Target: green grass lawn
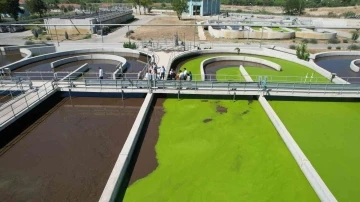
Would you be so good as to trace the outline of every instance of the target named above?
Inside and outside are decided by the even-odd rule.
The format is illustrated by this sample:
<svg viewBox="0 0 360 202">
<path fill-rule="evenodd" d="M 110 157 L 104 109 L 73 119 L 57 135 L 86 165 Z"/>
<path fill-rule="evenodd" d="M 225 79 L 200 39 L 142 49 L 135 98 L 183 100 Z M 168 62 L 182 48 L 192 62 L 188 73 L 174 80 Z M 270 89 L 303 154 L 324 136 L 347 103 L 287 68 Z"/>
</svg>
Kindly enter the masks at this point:
<svg viewBox="0 0 360 202">
<path fill-rule="evenodd" d="M 358 126 L 360 122 L 360 103 L 340 102 L 310 102 L 272 101 L 270 103 L 300 147 L 308 158 L 338 201 L 359 201 L 360 185 L 360 135 Z"/>
<path fill-rule="evenodd" d="M 278 64 L 282 67 L 282 71 L 279 72 L 271 69 L 253 67 L 253 68 L 249 67 L 245 67 L 249 74 L 250 75 L 256 75 L 252 77 L 254 80 L 257 79 L 257 75 L 268 76 L 272 76 L 273 80 L 284 80 L 292 82 L 297 81 L 295 82 L 300 82 L 305 79 L 299 77 L 305 77 L 307 74 L 309 78 L 313 74 L 313 82 L 317 81 L 320 82 L 328 82 L 328 79 L 324 78 L 324 77 L 313 70 L 307 67 L 300 64 L 285 60 L 271 57 L 255 55 L 249 55 L 247 56 L 261 58 Z M 209 55 L 205 56 L 202 56 L 186 62 L 181 67 L 181 69 L 187 68 L 188 71 L 192 71 L 193 76 L 193 80 L 201 80 L 200 73 L 200 65 L 203 60 L 214 57 L 219 56 L 227 56 L 225 55 Z M 229 56 L 238 56 L 235 54 L 229 54 Z M 283 78 L 282 76 L 288 76 L 287 78 Z M 295 77 L 289 77 L 293 75 Z M 307 81 L 309 81 L 308 77 Z"/>
<path fill-rule="evenodd" d="M 198 202 L 271 201 L 320 201 L 308 182 L 260 105 L 257 101 L 250 102 L 246 100 L 238 101 L 224 101 L 192 99 L 178 101 L 177 99 L 167 99 L 164 103 L 165 114 L 162 119 L 159 129 L 159 137 L 156 147 L 157 159 L 159 164 L 155 171 L 146 177 L 135 182 L 126 191 L 124 202 L 139 202 L 146 201 L 163 202 L 167 201 L 176 202 L 194 201 Z M 227 112 L 222 114 L 217 111 L 218 106 L 227 108 Z"/>
<path fill-rule="evenodd" d="M 250 28 L 252 28 L 252 29 L 256 31 L 260 31 L 261 27 L 257 27 L 255 26 Z"/>
<path fill-rule="evenodd" d="M 217 71 L 216 72 L 216 80 L 219 81 L 245 81 L 244 77 L 242 76 L 240 72 L 239 67 L 226 67 L 228 68 L 223 68 Z"/>
</svg>

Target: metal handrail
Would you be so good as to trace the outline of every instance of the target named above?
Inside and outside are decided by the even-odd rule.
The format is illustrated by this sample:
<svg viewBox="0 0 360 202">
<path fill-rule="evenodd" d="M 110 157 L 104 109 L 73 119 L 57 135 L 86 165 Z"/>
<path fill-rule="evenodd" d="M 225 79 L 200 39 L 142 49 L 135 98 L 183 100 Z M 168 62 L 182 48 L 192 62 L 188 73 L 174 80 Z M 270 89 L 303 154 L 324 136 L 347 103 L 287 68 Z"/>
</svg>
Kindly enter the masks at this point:
<svg viewBox="0 0 360 202">
<path fill-rule="evenodd" d="M 53 81 L 50 81 L 35 89 L 30 92 L 29 92 L 19 99 L 13 100 L 14 102 L 5 107 L 1 108 L 0 111 L 0 127 L 13 118 L 17 116 L 21 113 L 26 110 L 39 100 L 47 95 L 54 90 L 54 86 L 52 82 Z"/>
</svg>

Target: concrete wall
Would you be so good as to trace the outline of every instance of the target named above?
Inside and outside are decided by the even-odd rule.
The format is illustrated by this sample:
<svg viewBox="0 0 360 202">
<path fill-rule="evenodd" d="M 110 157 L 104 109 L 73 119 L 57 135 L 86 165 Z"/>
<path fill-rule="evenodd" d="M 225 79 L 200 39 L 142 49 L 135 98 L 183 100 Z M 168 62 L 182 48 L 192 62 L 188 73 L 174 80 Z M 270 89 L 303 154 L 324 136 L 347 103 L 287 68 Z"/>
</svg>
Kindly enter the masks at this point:
<svg viewBox="0 0 360 202">
<path fill-rule="evenodd" d="M 281 66 L 277 64 L 263 59 L 245 56 L 218 56 L 220 57 L 215 57 L 203 60 L 201 63 L 200 67 L 201 77 L 203 81 L 205 81 L 205 77 L 204 68 L 207 64 L 209 64 L 213 62 L 222 61 L 241 61 L 250 62 L 266 66 L 274 69 L 278 71 L 281 71 Z"/>
<path fill-rule="evenodd" d="M 209 25 L 208 30 L 211 36 L 215 38 L 223 38 L 234 39 L 239 38 L 239 39 L 243 38 L 258 39 L 264 38 L 262 39 L 289 39 L 294 37 L 295 36 L 294 32 L 279 32 L 266 30 L 262 31 L 257 31 L 253 30 L 249 31 L 242 31 L 236 30 L 222 29 L 218 30 L 211 28 L 213 27 Z"/>
<path fill-rule="evenodd" d="M 122 54 L 122 56 L 126 57 L 126 56 L 138 58 L 141 55 L 139 54 L 151 56 L 147 54 L 147 53 L 135 50 L 122 48 L 100 48 L 96 49 L 83 49 L 59 52 L 46 54 L 29 58 L 6 65 L 0 68 L 0 69 L 7 68 L 11 70 L 14 70 L 22 66 L 33 63 L 39 61 L 56 57 L 63 56 L 69 56 L 74 54 L 85 53 L 83 54 L 90 53 L 99 53 L 106 52 L 111 54 L 113 51 L 113 53 Z"/>
<path fill-rule="evenodd" d="M 56 50 L 55 46 L 45 46 L 43 47 L 39 47 L 27 48 L 27 50 L 29 50 L 32 54 L 32 56 L 36 56 L 45 54 L 52 53 L 56 52 Z M 21 52 L 21 49 L 20 50 Z"/>
<path fill-rule="evenodd" d="M 33 45 L 14 46 L 10 46 L 0 47 L 0 51 L 2 52 L 11 51 L 18 50 L 22 48 L 27 48 L 38 47 L 49 46 L 46 44 L 35 44 Z"/>
<path fill-rule="evenodd" d="M 111 60 L 118 61 L 119 63 L 126 64 L 126 59 L 120 56 L 103 54 L 93 54 L 89 55 L 83 55 L 71 57 L 61 59 L 50 63 L 51 67 L 51 68 L 55 68 L 64 64 L 78 61 L 85 60 L 98 60 L 96 59 Z"/>
<path fill-rule="evenodd" d="M 339 56 L 343 56 L 358 55 L 360 58 L 360 51 L 333 51 L 331 52 L 325 52 L 314 54 L 314 59 L 311 59 L 310 62 L 314 67 L 324 69 L 316 64 L 315 61 L 318 58 L 324 57 Z M 349 83 L 339 77 L 336 77 L 333 81 L 336 83 Z M 331 73 L 327 71 L 328 73 L 329 79 L 331 75 Z"/>
<path fill-rule="evenodd" d="M 316 39 L 323 40 L 327 40 L 332 38 L 336 38 L 337 34 L 336 32 L 328 33 L 326 33 L 316 32 L 308 29 L 302 28 L 301 27 L 302 31 L 296 31 L 295 33 L 295 37 L 298 38 Z"/>
<path fill-rule="evenodd" d="M 266 48 L 251 48 L 253 49 L 242 48 L 240 52 L 244 54 L 261 55 L 271 57 L 278 58 L 297 63 L 305 66 L 317 72 L 323 76 L 330 79 L 331 75 L 332 74 L 328 71 L 318 66 L 311 60 L 309 62 L 302 60 L 298 59 L 295 55 L 285 54 L 278 51 L 271 50 Z M 171 60 L 170 59 L 168 64 L 167 69 L 170 69 L 171 65 L 172 62 L 177 59 L 185 57 L 193 56 L 197 56 L 200 54 L 206 54 L 227 53 L 235 53 L 235 51 L 231 49 L 232 50 L 195 50 L 182 53 L 176 56 Z M 346 84 L 349 82 L 347 82 L 342 79 L 338 77 L 336 77 L 333 81 L 334 83 L 341 84 Z"/>
<path fill-rule="evenodd" d="M 153 98 L 153 93 L 148 93 L 141 107 L 134 123 L 125 143 L 124 144 L 116 162 L 108 180 L 100 198 L 98 202 L 106 202 L 115 201 L 116 191 L 119 187 L 125 176 L 127 171 L 127 167 L 129 166 L 130 160 L 133 154 L 142 128 L 145 121 L 151 105 Z"/>
<path fill-rule="evenodd" d="M 328 188 L 305 155 L 292 137 L 290 133 L 267 101 L 263 96 L 259 96 L 259 101 L 268 116 L 281 137 L 291 153 L 311 185 L 321 201 L 336 202 L 337 200 Z"/>
<path fill-rule="evenodd" d="M 360 59 L 356 59 L 358 60 L 353 60 L 350 64 L 350 69 L 351 69 L 355 72 L 359 72 L 360 68 Z"/>
<path fill-rule="evenodd" d="M 71 80 L 72 76 L 73 76 L 77 73 L 83 73 L 89 70 L 89 68 L 88 63 L 85 63 L 85 64 L 81 66 L 72 72 L 70 73 L 59 81 L 63 81 L 66 80 L 70 78 Z"/>
<path fill-rule="evenodd" d="M 55 34 L 64 35 L 65 31 L 69 34 L 78 34 L 80 31 L 80 34 L 90 34 L 91 32 L 91 27 L 97 25 L 101 22 L 103 24 L 116 24 L 123 23 L 133 18 L 132 11 L 130 11 L 132 10 L 120 13 L 112 13 L 100 16 L 100 19 L 96 16 L 90 18 L 80 19 L 66 19 L 54 18 L 44 19 L 44 24 L 46 25 L 47 31 L 48 33 Z M 75 24 L 82 24 L 85 26 L 75 26 Z M 54 24 L 57 24 L 56 29 L 55 31 L 55 28 Z M 65 26 L 60 26 L 60 25 L 64 25 Z"/>
<path fill-rule="evenodd" d="M 241 74 L 244 78 L 246 82 L 253 82 L 252 78 L 251 77 L 247 72 L 243 66 L 241 64 L 239 68 L 239 69 L 241 73 Z"/>
</svg>

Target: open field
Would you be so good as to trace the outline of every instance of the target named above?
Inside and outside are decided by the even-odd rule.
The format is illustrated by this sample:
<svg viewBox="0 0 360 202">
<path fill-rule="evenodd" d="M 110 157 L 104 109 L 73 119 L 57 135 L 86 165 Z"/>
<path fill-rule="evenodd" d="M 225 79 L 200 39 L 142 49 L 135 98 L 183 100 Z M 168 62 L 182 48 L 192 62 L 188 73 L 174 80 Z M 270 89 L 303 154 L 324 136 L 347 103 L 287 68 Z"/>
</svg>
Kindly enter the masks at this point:
<svg viewBox="0 0 360 202">
<path fill-rule="evenodd" d="M 216 72 L 216 80 L 219 81 L 245 81 L 244 77 L 241 74 L 239 67 L 226 67 L 228 68 L 223 68 L 217 71 Z"/>
<path fill-rule="evenodd" d="M 135 33 L 131 34 L 132 37 L 137 40 L 143 40 L 147 41 L 153 39 L 159 39 L 163 40 L 165 39 L 174 41 L 174 36 L 177 32 L 179 36 L 179 40 L 183 41 L 184 39 L 184 35 L 186 40 L 193 40 L 194 38 L 194 30 L 196 35 L 196 40 L 200 40 L 198 38 L 197 29 L 195 30 L 193 26 L 170 26 L 166 27 L 162 26 L 141 26 L 135 30 Z M 149 24 L 153 25 L 166 24 L 194 24 L 196 20 L 192 19 L 185 19 L 180 21 L 177 17 L 173 16 L 168 16 L 164 17 L 159 17 L 155 18 L 148 23 Z"/>
<path fill-rule="evenodd" d="M 350 102 L 312 102 L 300 101 L 296 102 L 286 101 L 271 101 L 270 103 L 300 147 L 308 158 L 338 201 L 358 201 L 360 190 L 360 161 L 360 139 L 358 125 L 360 121 L 360 103 Z"/>
<path fill-rule="evenodd" d="M 320 81 L 327 82 L 328 80 L 313 70 L 309 68 L 299 64 L 285 60 L 281 59 L 263 56 L 255 55 L 247 55 L 253 57 L 262 58 L 278 64 L 282 67 L 282 71 L 276 71 L 272 69 L 265 68 L 249 67 L 245 67 L 251 77 L 256 80 L 259 75 L 263 76 L 267 75 L 268 76 L 273 75 L 271 76 L 290 76 L 288 77 L 280 79 L 285 79 L 291 81 L 300 81 L 298 77 L 305 77 L 306 75 L 310 76 L 313 74 L 314 77 L 318 77 L 318 81 Z M 202 61 L 209 58 L 216 57 L 214 54 L 210 56 L 202 56 L 186 62 L 181 66 L 181 69 L 185 68 L 189 71 L 192 71 L 193 75 L 199 75 L 200 75 L 200 65 Z M 193 80 L 201 79 L 199 77 L 194 76 Z M 279 80 L 280 78 L 273 78 Z M 225 55 L 218 55 L 221 56 L 227 56 Z M 234 53 L 233 56 L 237 56 Z M 291 76 L 296 76 L 294 77 L 289 77 Z M 239 64 L 241 63 L 239 60 Z M 227 54 L 230 55 L 232 54 Z M 244 54 L 239 54 L 242 55 Z"/>
<path fill-rule="evenodd" d="M 208 202 L 215 201 L 270 201 L 274 199 L 278 201 L 317 201 L 319 200 L 283 142 L 266 115 L 258 102 L 252 100 L 228 101 L 189 99 L 179 101 L 175 99 L 167 99 L 164 103 L 165 114 L 162 119 L 159 130 L 160 134 L 156 147 L 156 156 L 159 164 L 155 171 L 144 178 L 138 180 L 131 185 L 126 192 L 124 201 L 195 201 L 199 202 L 204 201 Z"/>
</svg>

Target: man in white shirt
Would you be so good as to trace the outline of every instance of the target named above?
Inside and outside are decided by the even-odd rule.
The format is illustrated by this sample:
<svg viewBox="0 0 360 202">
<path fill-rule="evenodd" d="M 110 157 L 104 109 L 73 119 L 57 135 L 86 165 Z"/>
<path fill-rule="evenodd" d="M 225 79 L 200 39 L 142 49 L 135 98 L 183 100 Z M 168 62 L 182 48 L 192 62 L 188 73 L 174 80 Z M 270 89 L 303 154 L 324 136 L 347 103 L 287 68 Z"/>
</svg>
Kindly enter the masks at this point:
<svg viewBox="0 0 360 202">
<path fill-rule="evenodd" d="M 104 76 L 103 69 L 99 67 L 99 79 L 103 79 L 103 74 Z"/>
<path fill-rule="evenodd" d="M 160 79 L 164 80 L 165 76 L 165 69 L 163 65 L 160 69 Z"/>
<path fill-rule="evenodd" d="M 183 71 L 184 79 L 185 80 L 187 80 L 188 70 L 187 72 L 186 68 L 184 68 L 184 73 Z"/>
</svg>

